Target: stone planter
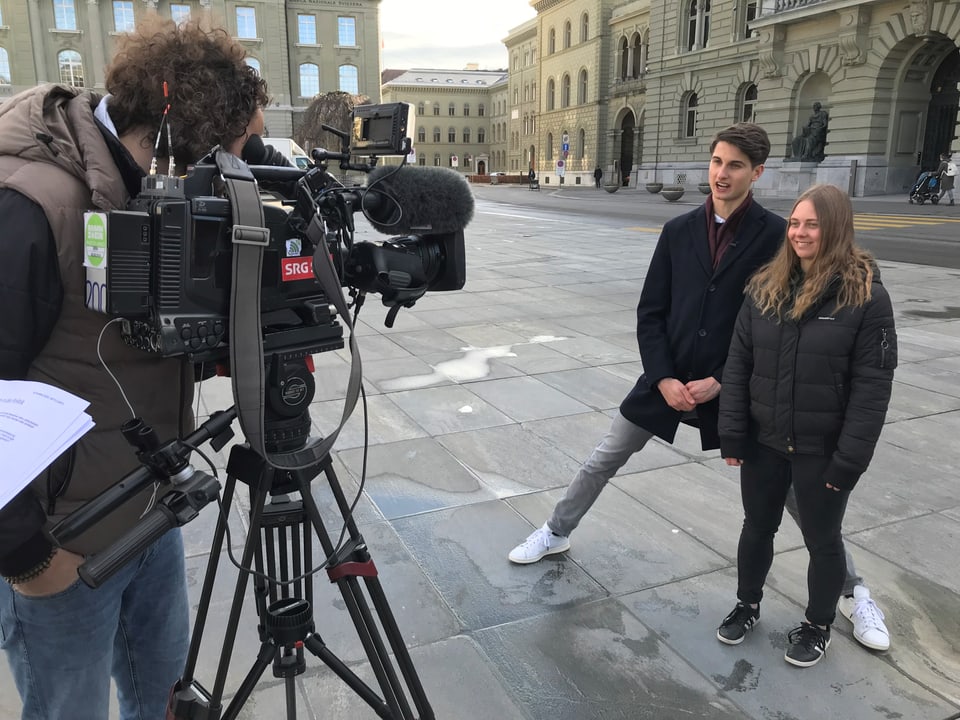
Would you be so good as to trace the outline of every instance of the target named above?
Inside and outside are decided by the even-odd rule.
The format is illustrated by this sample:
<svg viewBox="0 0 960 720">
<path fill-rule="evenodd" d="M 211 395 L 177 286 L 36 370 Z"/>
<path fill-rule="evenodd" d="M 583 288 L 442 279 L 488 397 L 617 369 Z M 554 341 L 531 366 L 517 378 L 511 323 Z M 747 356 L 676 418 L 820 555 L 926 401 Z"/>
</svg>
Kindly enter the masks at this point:
<svg viewBox="0 0 960 720">
<path fill-rule="evenodd" d="M 660 193 L 662 197 L 671 202 L 678 200 L 682 197 L 685 191 L 685 188 L 678 186 L 670 186 L 664 188 Z"/>
<path fill-rule="evenodd" d="M 698 184 L 698 188 L 701 193 L 708 196 L 711 192 L 711 187 L 709 182 L 703 182 Z"/>
<path fill-rule="evenodd" d="M 663 188 L 663 184 L 658 182 L 648 182 L 645 186 L 646 190 L 651 193 L 655 194 L 660 192 Z"/>
<path fill-rule="evenodd" d="M 613 183 L 615 184 L 607 184 L 603 185 L 603 189 L 607 192 L 611 194 L 617 192 L 620 188 L 619 184 Z"/>
</svg>

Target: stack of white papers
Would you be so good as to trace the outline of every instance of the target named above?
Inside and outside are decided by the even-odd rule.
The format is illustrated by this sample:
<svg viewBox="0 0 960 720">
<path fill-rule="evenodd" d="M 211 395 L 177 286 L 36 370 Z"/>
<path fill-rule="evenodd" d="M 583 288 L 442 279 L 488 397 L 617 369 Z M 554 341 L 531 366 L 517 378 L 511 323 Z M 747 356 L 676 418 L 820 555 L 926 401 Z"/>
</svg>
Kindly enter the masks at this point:
<svg viewBox="0 0 960 720">
<path fill-rule="evenodd" d="M 89 402 L 58 388 L 38 382 L 0 380 L 0 493 L 0 509 L 8 503 L 36 477 L 95 425 L 92 419 L 85 411 Z"/>
</svg>

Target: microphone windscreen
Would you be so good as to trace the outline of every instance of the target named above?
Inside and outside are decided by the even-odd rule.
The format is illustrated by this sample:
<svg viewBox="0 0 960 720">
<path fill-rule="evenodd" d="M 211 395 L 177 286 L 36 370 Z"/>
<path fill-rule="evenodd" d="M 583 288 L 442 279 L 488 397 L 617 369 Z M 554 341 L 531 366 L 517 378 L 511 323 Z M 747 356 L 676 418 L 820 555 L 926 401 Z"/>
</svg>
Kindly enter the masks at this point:
<svg viewBox="0 0 960 720">
<path fill-rule="evenodd" d="M 385 234 L 438 234 L 460 231 L 472 220 L 474 209 L 474 199 L 472 191 L 464 177 L 454 170 L 439 167 L 379 166 L 369 173 L 363 207 L 365 215 L 376 230 Z"/>
</svg>

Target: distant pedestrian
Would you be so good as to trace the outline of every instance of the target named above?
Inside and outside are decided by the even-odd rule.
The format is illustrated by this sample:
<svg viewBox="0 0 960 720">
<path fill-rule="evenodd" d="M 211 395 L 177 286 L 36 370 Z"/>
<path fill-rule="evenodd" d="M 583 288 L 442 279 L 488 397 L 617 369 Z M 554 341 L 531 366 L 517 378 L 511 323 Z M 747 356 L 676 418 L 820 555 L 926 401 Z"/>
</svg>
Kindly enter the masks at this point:
<svg viewBox="0 0 960 720">
<path fill-rule="evenodd" d="M 949 153 L 943 153 L 940 157 L 941 161 L 937 171 L 938 176 L 940 183 L 940 192 L 938 200 L 942 200 L 945 195 L 949 193 L 949 205 L 954 205 L 954 189 L 955 177 L 957 174 L 957 165 L 953 162 Z"/>
<path fill-rule="evenodd" d="M 601 188 L 601 182 L 603 175 L 603 171 L 601 167 L 597 165 L 594 172 L 595 183 L 597 188 Z"/>
<path fill-rule="evenodd" d="M 759 619 L 763 588 L 774 557 L 774 542 L 789 489 L 794 490 L 802 534 L 809 553 L 808 601 L 803 622 L 788 634 L 785 661 L 801 668 L 819 663 L 830 643 L 832 626 L 847 572 L 841 529 L 849 495 L 870 463 L 886 417 L 897 359 L 897 341 L 892 307 L 872 255 L 854 245 L 853 208 L 848 195 L 832 185 L 814 185 L 800 196 L 788 219 L 787 241 L 773 259 L 749 281 L 724 368 L 718 425 L 722 455 L 728 465 L 740 468 L 741 497 L 745 515 L 737 553 L 737 604 L 715 633 L 720 642 L 736 646 Z"/>
</svg>

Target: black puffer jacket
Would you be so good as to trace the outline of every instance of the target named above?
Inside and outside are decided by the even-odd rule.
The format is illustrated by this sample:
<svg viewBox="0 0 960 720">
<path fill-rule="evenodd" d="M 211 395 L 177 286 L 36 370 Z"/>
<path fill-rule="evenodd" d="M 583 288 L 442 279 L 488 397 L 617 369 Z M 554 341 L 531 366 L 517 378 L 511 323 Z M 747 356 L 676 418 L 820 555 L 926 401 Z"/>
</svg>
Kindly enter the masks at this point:
<svg viewBox="0 0 960 720">
<path fill-rule="evenodd" d="M 752 444 L 759 443 L 782 453 L 832 456 L 823 481 L 845 490 L 851 490 L 869 464 L 883 425 L 891 394 L 894 368 L 897 364 L 897 340 L 890 298 L 875 274 L 871 300 L 861 307 L 836 310 L 836 288 L 828 289 L 822 300 L 799 321 L 781 321 L 761 314 L 749 296 L 740 311 L 725 368 L 720 399 L 719 430 L 723 457 L 750 459 Z"/>
</svg>

